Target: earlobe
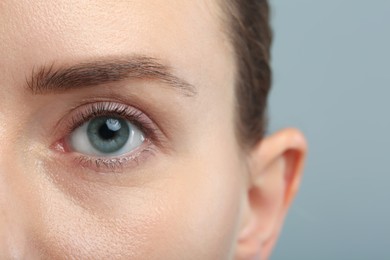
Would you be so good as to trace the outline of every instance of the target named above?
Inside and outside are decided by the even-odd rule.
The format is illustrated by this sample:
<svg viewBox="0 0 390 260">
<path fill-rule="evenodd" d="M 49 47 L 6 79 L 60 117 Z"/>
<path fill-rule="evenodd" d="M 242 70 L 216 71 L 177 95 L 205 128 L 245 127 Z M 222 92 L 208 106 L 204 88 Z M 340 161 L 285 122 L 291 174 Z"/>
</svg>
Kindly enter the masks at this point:
<svg viewBox="0 0 390 260">
<path fill-rule="evenodd" d="M 268 259 L 271 251 L 275 243 L 282 225 L 284 218 L 298 188 L 302 172 L 303 164 L 307 148 L 305 140 L 303 136 L 298 130 L 292 129 L 286 129 L 264 139 L 256 146 L 251 151 L 248 162 L 251 179 L 247 192 L 247 210 L 244 222 L 238 239 L 237 252 L 237 259 L 256 259 L 256 256 L 261 256 L 261 259 Z"/>
</svg>

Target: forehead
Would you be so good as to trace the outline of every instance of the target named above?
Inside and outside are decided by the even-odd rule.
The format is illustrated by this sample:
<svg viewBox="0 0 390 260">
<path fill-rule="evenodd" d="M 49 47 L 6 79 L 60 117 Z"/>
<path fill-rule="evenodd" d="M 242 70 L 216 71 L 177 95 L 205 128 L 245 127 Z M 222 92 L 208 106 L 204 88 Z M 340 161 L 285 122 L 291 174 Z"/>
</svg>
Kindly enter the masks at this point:
<svg viewBox="0 0 390 260">
<path fill-rule="evenodd" d="M 208 77 L 217 70 L 229 69 L 228 64 L 232 64 L 229 46 L 223 32 L 221 13 L 215 1 L 199 0 L 161 0 L 93 1 L 48 1 L 6 0 L 0 2 L 0 71 L 3 81 L 20 78 L 20 72 L 26 73 L 34 67 L 52 63 L 56 61 L 69 63 L 87 60 L 91 58 L 137 54 L 152 56 L 164 60 L 195 84 Z"/>
</svg>

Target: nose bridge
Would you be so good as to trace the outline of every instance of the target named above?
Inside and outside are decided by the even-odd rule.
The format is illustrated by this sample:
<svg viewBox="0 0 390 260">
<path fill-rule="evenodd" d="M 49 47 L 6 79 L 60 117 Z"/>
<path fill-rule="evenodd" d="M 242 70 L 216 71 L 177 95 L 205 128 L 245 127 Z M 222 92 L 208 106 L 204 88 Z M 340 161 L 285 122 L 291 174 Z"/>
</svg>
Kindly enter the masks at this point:
<svg viewBox="0 0 390 260">
<path fill-rule="evenodd" d="M 21 210 L 21 206 L 16 199 L 16 194 L 12 189 L 13 184 L 9 182 L 9 178 L 3 165 L 0 171 L 0 258 L 2 259 L 11 257 L 12 258 L 18 258 L 23 250 L 25 243 L 24 238 L 25 240 L 23 229 L 23 220 L 22 222 L 23 215 Z"/>
<path fill-rule="evenodd" d="M 8 259 L 10 258 L 17 259 L 24 254 L 25 242 L 25 238 L 21 219 L 22 217 L 21 212 L 17 209 L 18 205 L 12 199 L 9 192 L 2 190 L 1 194 L 0 205 L 0 259 Z M 5 185 L 1 185 L 1 189 L 3 189 Z"/>
<path fill-rule="evenodd" d="M 15 153 L 12 143 L 12 138 L 6 133 L 10 133 L 13 129 L 6 129 L 10 126 L 7 122 L 7 118 L 5 118 L 5 113 L 1 113 L 0 118 L 0 145 L 0 259 L 18 259 L 24 255 L 25 239 L 23 220 L 24 216 L 23 211 L 23 204 L 19 195 L 18 194 L 23 187 L 19 177 L 20 175 L 15 172 Z"/>
<path fill-rule="evenodd" d="M 14 42 L 7 31 L 7 22 L 1 19 L 6 17 L 4 12 L 0 12 L 0 33 L 0 53 L 0 259 L 20 259 L 25 256 L 27 243 L 26 242 L 27 237 L 26 232 L 28 226 L 25 221 L 29 219 L 25 206 L 29 204 L 26 201 L 29 195 L 24 195 L 23 191 L 28 183 L 23 177 L 21 169 L 26 167 L 19 167 L 20 161 L 16 155 L 21 152 L 17 149 L 18 133 L 21 129 L 20 124 L 20 116 L 25 109 L 23 99 L 21 99 L 24 95 L 21 89 L 25 81 L 24 71 L 20 65 L 23 64 L 23 58 L 18 51 L 18 46 L 11 44 Z"/>
</svg>

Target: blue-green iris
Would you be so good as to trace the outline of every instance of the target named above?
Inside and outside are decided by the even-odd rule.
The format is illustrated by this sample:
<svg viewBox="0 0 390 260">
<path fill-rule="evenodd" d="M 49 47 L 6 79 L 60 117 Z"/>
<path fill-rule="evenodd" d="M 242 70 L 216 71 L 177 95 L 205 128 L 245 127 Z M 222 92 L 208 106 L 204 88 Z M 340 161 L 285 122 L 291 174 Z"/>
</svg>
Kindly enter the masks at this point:
<svg viewBox="0 0 390 260">
<path fill-rule="evenodd" d="M 88 137 L 91 144 L 97 150 L 102 153 L 114 153 L 119 151 L 126 144 L 130 137 L 130 129 L 128 123 L 124 120 L 119 118 L 111 117 L 98 117 L 91 120 L 88 125 L 87 130 Z"/>
</svg>

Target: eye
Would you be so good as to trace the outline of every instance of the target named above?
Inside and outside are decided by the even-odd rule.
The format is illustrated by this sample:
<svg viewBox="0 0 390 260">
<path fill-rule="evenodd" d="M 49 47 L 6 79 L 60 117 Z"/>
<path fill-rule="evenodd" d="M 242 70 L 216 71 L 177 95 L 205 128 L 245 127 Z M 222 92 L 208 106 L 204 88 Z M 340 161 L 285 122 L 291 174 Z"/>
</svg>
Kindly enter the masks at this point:
<svg viewBox="0 0 390 260">
<path fill-rule="evenodd" d="M 152 156 L 156 155 L 160 148 L 165 149 L 167 141 L 166 137 L 152 118 L 145 112 L 131 105 L 122 103 L 107 101 L 89 103 L 80 105 L 71 110 L 59 122 L 57 128 L 59 133 L 57 141 L 50 147 L 60 156 L 57 160 L 65 160 L 73 167 L 78 167 L 82 170 L 90 169 L 97 172 L 122 172 L 126 169 L 134 168 L 148 161 Z"/>
<path fill-rule="evenodd" d="M 129 121 L 120 117 L 110 116 L 100 116 L 93 118 L 83 124 L 72 132 L 69 137 L 69 144 L 75 152 L 102 157 L 107 157 L 118 156 L 132 152 L 142 145 L 145 140 L 145 134 L 135 125 Z"/>
</svg>

